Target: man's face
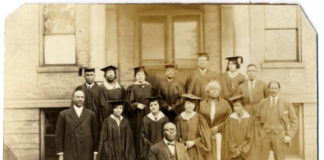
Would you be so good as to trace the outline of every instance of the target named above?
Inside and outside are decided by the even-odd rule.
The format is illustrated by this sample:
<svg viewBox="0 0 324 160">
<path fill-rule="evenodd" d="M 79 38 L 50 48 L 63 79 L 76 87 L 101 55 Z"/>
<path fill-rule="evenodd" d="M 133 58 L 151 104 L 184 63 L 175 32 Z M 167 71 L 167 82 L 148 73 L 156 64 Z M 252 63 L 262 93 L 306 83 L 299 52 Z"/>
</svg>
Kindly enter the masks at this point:
<svg viewBox="0 0 324 160">
<path fill-rule="evenodd" d="M 201 57 L 198 57 L 198 66 L 200 69 L 204 69 L 208 67 L 209 62 L 207 58 L 208 57 L 203 56 L 199 56 Z"/>
<path fill-rule="evenodd" d="M 255 66 L 251 66 L 247 68 L 247 73 L 249 80 L 253 80 L 256 79 L 257 69 Z"/>
<path fill-rule="evenodd" d="M 236 63 L 232 61 L 229 61 L 228 64 L 229 71 L 233 72 L 237 70 L 236 65 Z"/>
<path fill-rule="evenodd" d="M 83 92 L 84 91 L 76 91 L 73 96 L 73 99 L 72 100 L 74 104 L 78 107 L 79 107 L 83 106 L 85 98 L 85 96 Z"/>
<path fill-rule="evenodd" d="M 117 106 L 113 109 L 113 113 L 114 115 L 119 117 L 120 116 L 122 115 L 123 109 L 123 105 L 119 105 Z"/>
<path fill-rule="evenodd" d="M 165 138 L 169 141 L 174 141 L 176 137 L 176 127 L 173 123 L 169 123 L 165 125 L 163 129 L 163 134 Z"/>
<path fill-rule="evenodd" d="M 159 105 L 158 101 L 151 101 L 149 105 L 150 111 L 153 113 L 158 113 L 159 111 Z"/>
<path fill-rule="evenodd" d="M 176 69 L 174 68 L 166 68 L 165 73 L 165 75 L 169 78 L 174 78 L 174 77 L 176 73 Z"/>
<path fill-rule="evenodd" d="M 116 77 L 115 72 L 113 69 L 108 69 L 110 70 L 107 70 L 105 77 L 108 82 L 110 82 L 114 81 Z"/>
<path fill-rule="evenodd" d="M 145 80 L 145 73 L 142 71 L 138 71 L 140 72 L 137 72 L 135 77 L 137 81 L 142 82 L 146 81 Z"/>
<path fill-rule="evenodd" d="M 95 73 L 93 72 L 86 72 L 85 71 L 84 76 L 86 83 L 91 84 L 94 82 L 95 77 Z"/>
<path fill-rule="evenodd" d="M 235 111 L 238 115 L 242 115 L 243 111 L 244 111 L 243 106 L 241 103 L 242 102 L 235 102 L 233 105 L 233 107 L 234 113 Z"/>
<path fill-rule="evenodd" d="M 275 97 L 277 94 L 278 96 L 278 94 L 280 90 L 280 89 L 277 83 L 271 83 L 269 87 L 269 94 L 273 97 Z"/>
<path fill-rule="evenodd" d="M 212 87 L 214 88 L 210 88 L 208 91 L 208 96 L 212 98 L 217 98 L 218 97 L 220 92 L 220 88 L 216 87 Z"/>
</svg>

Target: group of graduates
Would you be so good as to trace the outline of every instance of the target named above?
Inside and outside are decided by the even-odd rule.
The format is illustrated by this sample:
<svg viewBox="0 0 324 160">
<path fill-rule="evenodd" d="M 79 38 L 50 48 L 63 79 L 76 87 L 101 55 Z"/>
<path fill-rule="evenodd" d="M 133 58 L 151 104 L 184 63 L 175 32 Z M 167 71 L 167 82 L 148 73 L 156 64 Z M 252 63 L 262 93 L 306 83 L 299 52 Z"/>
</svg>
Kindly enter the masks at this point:
<svg viewBox="0 0 324 160">
<path fill-rule="evenodd" d="M 209 58 L 208 53 L 199 53 L 197 57 L 198 67 L 183 81 L 176 78 L 177 68 L 175 64 L 165 64 L 165 76 L 155 82 L 156 86 L 146 80 L 148 76 L 143 65 L 134 68 L 135 81 L 125 89 L 117 80 L 117 67 L 111 65 L 101 69 L 104 73 L 105 81 L 100 85 L 94 82 L 95 74 L 95 68 L 81 68 L 79 74 L 84 75 L 85 83 L 77 87 L 73 93 L 72 106 L 68 109 L 61 112 L 58 117 L 56 129 L 56 145 L 59 159 L 72 160 L 88 160 L 92 159 L 107 160 L 255 160 L 266 160 L 269 156 L 269 151 L 273 149 L 275 160 L 281 160 L 285 158 L 285 146 L 289 144 L 297 129 L 297 119 L 293 108 L 290 103 L 278 97 L 280 86 L 279 81 L 271 81 L 267 84 L 260 80 L 256 79 L 257 66 L 253 64 L 247 65 L 247 77 L 239 72 L 240 64 L 244 63 L 242 57 L 231 57 L 225 58 L 228 62 L 226 73 L 219 76 L 208 68 Z"/>
</svg>

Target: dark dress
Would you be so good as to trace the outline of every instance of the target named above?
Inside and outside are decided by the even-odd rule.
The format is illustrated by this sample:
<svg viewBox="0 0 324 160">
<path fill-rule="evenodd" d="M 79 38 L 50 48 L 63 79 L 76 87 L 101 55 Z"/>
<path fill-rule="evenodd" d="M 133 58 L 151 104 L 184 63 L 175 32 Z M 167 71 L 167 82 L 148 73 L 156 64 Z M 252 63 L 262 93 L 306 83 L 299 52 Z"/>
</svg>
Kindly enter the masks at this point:
<svg viewBox="0 0 324 160">
<path fill-rule="evenodd" d="M 100 87 L 101 91 L 100 98 L 101 104 L 103 107 L 103 118 L 105 118 L 109 116 L 112 112 L 112 108 L 110 104 L 110 101 L 113 100 L 124 100 L 125 96 L 125 88 L 119 84 L 120 87 L 112 89 L 108 89 L 105 85 L 106 84 L 101 84 Z M 118 83 L 117 81 L 116 83 Z"/>
<path fill-rule="evenodd" d="M 169 121 L 174 121 L 174 120 L 180 113 L 184 111 L 183 104 L 182 106 L 181 99 L 181 95 L 185 93 L 185 91 L 184 84 L 180 81 L 176 79 L 171 80 L 173 81 L 168 81 L 167 78 L 165 78 L 160 81 L 160 83 L 159 87 L 161 98 L 162 96 L 162 106 L 161 111 L 171 120 Z M 172 106 L 172 110 L 168 111 L 168 106 Z"/>
<path fill-rule="evenodd" d="M 197 113 L 195 113 L 195 115 L 188 120 L 184 119 L 182 115 L 181 114 L 176 118 L 175 123 L 177 128 L 177 132 L 179 136 L 179 141 L 181 142 L 190 141 L 194 141 L 195 145 L 189 149 L 187 150 L 190 158 L 190 160 L 204 160 L 206 155 L 210 150 L 211 148 L 210 137 L 210 133 L 208 125 L 205 119 L 201 114 Z"/>
<path fill-rule="evenodd" d="M 102 107 L 100 103 L 100 88 L 99 86 L 95 81 L 94 84 L 89 90 L 88 88 L 86 84 L 86 83 L 75 88 L 77 89 L 74 90 L 82 90 L 85 94 L 85 98 L 84 107 L 92 111 L 96 114 L 98 125 L 99 128 L 101 128 L 101 124 L 104 119 L 102 111 Z"/>
<path fill-rule="evenodd" d="M 204 75 L 201 74 L 199 69 L 197 69 L 189 75 L 189 77 L 186 82 L 187 93 L 189 93 L 195 95 L 199 97 L 204 98 L 206 97 L 205 88 L 205 87 L 209 82 L 213 80 L 217 80 L 217 76 L 216 72 L 212 71 L 208 69 L 207 70 Z"/>
<path fill-rule="evenodd" d="M 110 116 L 104 120 L 103 126 L 101 131 L 99 147 L 99 160 L 135 160 L 135 153 L 134 146 L 131 129 L 128 120 L 124 117 L 120 122 L 119 127 L 115 119 Z"/>
<path fill-rule="evenodd" d="M 243 74 L 239 73 L 234 77 L 233 78 L 229 76 L 227 72 L 221 76 L 221 78 L 220 82 L 222 89 L 222 97 L 224 97 L 224 99 L 228 100 L 228 98 L 229 98 L 235 95 L 235 94 L 238 90 L 239 89 L 239 85 L 245 82 L 246 80 L 245 76 Z"/>
<path fill-rule="evenodd" d="M 147 159 L 147 156 L 150 146 L 155 144 L 163 139 L 163 125 L 169 121 L 168 117 L 164 116 L 165 115 L 161 112 L 160 112 L 157 120 L 155 120 L 152 113 L 150 113 L 146 116 L 143 119 L 142 131 L 141 135 L 142 137 L 140 145 L 141 151 L 141 158 L 143 159 Z"/>
<path fill-rule="evenodd" d="M 245 112 L 240 120 L 236 117 L 238 117 L 236 113 L 232 113 L 228 119 L 226 121 L 225 125 L 224 125 L 222 141 L 222 160 L 250 160 L 252 159 L 251 152 L 251 147 L 253 143 L 254 139 L 254 121 L 252 117 L 246 112 Z M 238 155 L 234 152 L 238 150 L 239 151 L 239 155 Z M 233 158 L 235 154 L 237 158 Z"/>
<path fill-rule="evenodd" d="M 133 134 L 134 142 L 135 143 L 136 155 L 137 159 L 139 159 L 140 155 L 140 149 L 141 129 L 144 116 L 148 114 L 149 110 L 148 106 L 147 106 L 142 110 L 138 109 L 137 107 L 138 103 L 147 104 L 147 98 L 152 97 L 151 90 L 152 92 L 152 87 L 150 83 L 147 83 L 143 84 L 134 84 L 130 85 L 127 89 L 127 99 L 130 105 L 127 109 L 130 122 Z"/>
<path fill-rule="evenodd" d="M 94 152 L 98 151 L 98 141 L 99 135 L 98 131 L 97 120 L 93 111 L 83 108 L 80 118 L 77 115 L 72 105 L 72 107 L 61 112 L 60 113 L 57 120 L 55 138 L 57 153 L 63 152 L 64 160 L 92 160 Z"/>
</svg>

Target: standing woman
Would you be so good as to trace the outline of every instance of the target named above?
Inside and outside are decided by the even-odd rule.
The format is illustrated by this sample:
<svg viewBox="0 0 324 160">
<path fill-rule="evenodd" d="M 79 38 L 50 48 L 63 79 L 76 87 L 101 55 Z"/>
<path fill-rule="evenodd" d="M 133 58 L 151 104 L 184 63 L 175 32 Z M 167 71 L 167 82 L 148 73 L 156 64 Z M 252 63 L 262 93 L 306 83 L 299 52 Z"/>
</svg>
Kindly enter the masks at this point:
<svg viewBox="0 0 324 160">
<path fill-rule="evenodd" d="M 122 116 L 125 104 L 125 100 L 113 100 L 109 102 L 112 107 L 112 114 L 104 120 L 103 125 L 101 132 L 99 147 L 99 160 L 135 160 L 135 153 L 134 146 L 131 129 L 128 120 Z"/>
<path fill-rule="evenodd" d="M 220 149 L 221 143 L 221 131 L 224 125 L 225 121 L 229 116 L 232 112 L 232 110 L 230 104 L 224 99 L 220 97 L 219 98 L 220 91 L 221 93 L 221 88 L 220 84 L 216 81 L 211 81 L 206 85 L 205 90 L 207 97 L 207 98 L 200 102 L 200 108 L 198 112 L 204 116 L 209 126 L 211 135 L 211 142 L 212 146 L 211 151 L 207 156 L 206 160 L 220 160 L 221 156 L 221 147 Z"/>
<path fill-rule="evenodd" d="M 141 134 L 141 141 L 140 145 L 141 153 L 141 159 L 145 160 L 147 157 L 150 147 L 156 143 L 162 140 L 163 140 L 163 127 L 165 123 L 169 122 L 168 116 L 167 118 L 161 110 L 160 112 L 161 101 L 161 97 L 151 97 L 149 98 L 148 99 L 148 106 L 150 110 L 150 113 L 146 115 L 143 119 L 143 122 Z"/>
<path fill-rule="evenodd" d="M 222 96 L 227 100 L 234 95 L 237 91 L 239 87 L 239 85 L 246 81 L 246 77 L 242 74 L 239 72 L 240 64 L 244 63 L 243 62 L 243 57 L 239 56 L 234 56 L 236 57 L 227 57 L 226 60 L 228 60 L 228 64 L 226 69 L 226 73 L 224 73 L 221 77 L 221 81 L 220 81 L 222 89 Z M 239 61 L 240 58 L 240 63 Z"/>
<path fill-rule="evenodd" d="M 147 102 L 147 98 L 152 97 L 152 85 L 145 80 L 146 74 L 144 68 L 144 66 L 139 66 L 134 68 L 135 76 L 135 82 L 128 87 L 126 96 L 128 101 L 131 104 L 128 108 L 128 116 L 130 121 L 133 134 L 136 152 L 136 156 L 138 160 L 140 159 L 140 148 L 141 130 L 143 119 L 144 116 L 148 114 L 149 110 L 150 109 L 146 106 Z"/>
<path fill-rule="evenodd" d="M 190 159 L 191 160 L 205 160 L 206 156 L 206 154 L 210 151 L 211 147 L 210 138 L 210 134 L 208 125 L 204 117 L 200 114 L 194 111 L 195 107 L 197 106 L 200 99 L 200 98 L 195 96 L 191 94 L 185 94 L 181 96 L 184 98 L 184 105 L 185 111 L 184 111 L 176 118 L 175 123 L 177 127 L 177 132 L 179 137 L 179 141 L 184 143 L 187 149 Z"/>
</svg>

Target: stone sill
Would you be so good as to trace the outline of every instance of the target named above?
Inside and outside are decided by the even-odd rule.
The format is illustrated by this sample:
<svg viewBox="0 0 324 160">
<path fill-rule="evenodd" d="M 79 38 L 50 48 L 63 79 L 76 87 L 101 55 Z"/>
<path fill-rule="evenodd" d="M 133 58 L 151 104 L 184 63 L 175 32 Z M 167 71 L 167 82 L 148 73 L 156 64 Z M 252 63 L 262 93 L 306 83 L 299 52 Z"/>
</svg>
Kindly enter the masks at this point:
<svg viewBox="0 0 324 160">
<path fill-rule="evenodd" d="M 78 72 L 79 67 L 74 65 L 72 66 L 41 66 L 37 68 L 37 72 L 40 73 L 63 73 L 74 72 Z"/>
<path fill-rule="evenodd" d="M 299 62 L 265 62 L 261 64 L 262 69 L 304 69 L 305 65 L 303 63 Z"/>
</svg>

